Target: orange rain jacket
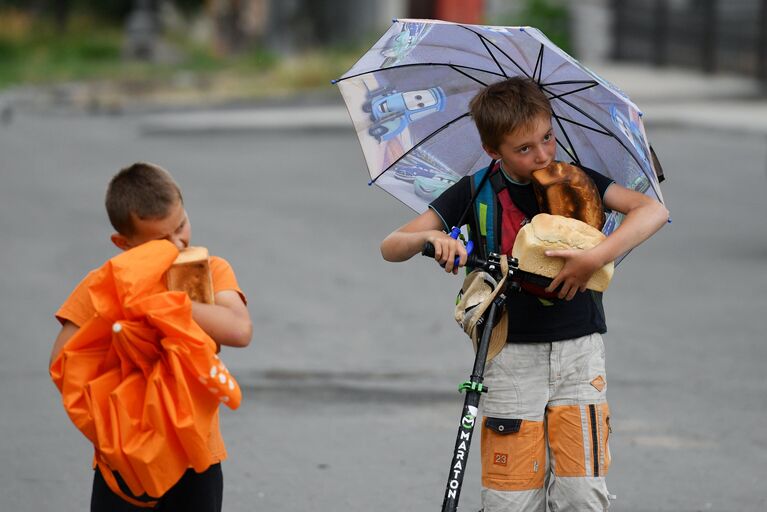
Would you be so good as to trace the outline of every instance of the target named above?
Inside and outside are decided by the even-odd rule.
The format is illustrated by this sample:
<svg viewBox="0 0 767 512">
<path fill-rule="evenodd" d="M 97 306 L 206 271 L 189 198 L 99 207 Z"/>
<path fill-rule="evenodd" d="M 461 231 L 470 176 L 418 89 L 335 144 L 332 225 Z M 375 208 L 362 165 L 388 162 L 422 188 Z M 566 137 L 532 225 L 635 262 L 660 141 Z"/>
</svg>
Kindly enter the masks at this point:
<svg viewBox="0 0 767 512">
<path fill-rule="evenodd" d="M 108 260 L 97 272 L 88 291 L 97 313 L 70 338 L 50 367 L 51 376 L 62 395 L 64 407 L 76 427 L 95 445 L 96 463 L 113 491 L 134 504 L 150 506 L 176 483 L 189 467 L 200 473 L 210 465 L 208 442 L 213 418 L 221 402 L 236 410 L 241 401 L 241 389 L 216 354 L 216 344 L 192 318 L 191 301 L 185 293 L 168 291 L 163 276 L 178 254 L 177 248 L 169 241 L 151 241 Z M 133 497 L 127 496 L 120 488 L 113 473 L 118 473 Z"/>
</svg>

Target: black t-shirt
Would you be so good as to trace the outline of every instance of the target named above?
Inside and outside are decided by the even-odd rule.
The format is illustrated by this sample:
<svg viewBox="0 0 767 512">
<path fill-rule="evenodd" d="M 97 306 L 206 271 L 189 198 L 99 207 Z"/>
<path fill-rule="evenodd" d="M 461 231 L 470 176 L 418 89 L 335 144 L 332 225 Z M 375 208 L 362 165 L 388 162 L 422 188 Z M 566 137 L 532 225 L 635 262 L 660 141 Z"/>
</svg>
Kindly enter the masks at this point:
<svg viewBox="0 0 767 512">
<path fill-rule="evenodd" d="M 545 300 L 523 291 L 510 293 L 507 302 L 509 323 L 507 341 L 513 343 L 540 342 L 549 342 L 576 338 L 597 332 L 602 333 L 606 332 L 606 324 L 601 293 L 588 290 L 584 292 L 578 292 L 571 301 L 555 299 Z M 471 199 L 471 178 L 467 176 L 448 189 L 430 204 L 430 208 L 434 210 L 443 221 L 448 231 L 459 222 L 460 218 Z M 522 185 L 506 177 L 508 190 L 514 204 L 530 219 L 540 212 L 534 192 L 532 183 Z M 601 197 L 613 181 L 601 174 L 588 168 L 583 169 L 595 183 Z M 471 209 L 464 223 L 472 224 L 474 217 Z M 477 233 L 477 229 L 471 226 L 470 233 Z"/>
</svg>

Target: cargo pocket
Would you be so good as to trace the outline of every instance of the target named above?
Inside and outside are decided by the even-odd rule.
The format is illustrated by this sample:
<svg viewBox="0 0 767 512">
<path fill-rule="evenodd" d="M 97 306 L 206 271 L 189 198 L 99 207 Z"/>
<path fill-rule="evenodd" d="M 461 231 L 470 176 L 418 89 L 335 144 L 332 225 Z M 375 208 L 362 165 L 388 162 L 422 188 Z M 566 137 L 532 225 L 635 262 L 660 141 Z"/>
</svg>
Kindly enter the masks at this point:
<svg viewBox="0 0 767 512">
<path fill-rule="evenodd" d="M 606 476 L 608 472 L 610 464 L 609 440 L 610 424 L 609 426 L 610 418 L 609 408 L 608 403 L 604 402 L 599 404 L 592 404 L 588 405 L 588 409 L 590 417 L 589 422 L 591 433 L 591 445 L 593 453 L 593 471 L 592 476 Z"/>
<path fill-rule="evenodd" d="M 487 417 L 484 421 L 481 444 L 482 472 L 482 484 L 485 488 L 502 491 L 519 491 L 543 488 L 545 473 L 545 447 L 543 422 Z"/>
<path fill-rule="evenodd" d="M 609 444 L 609 437 L 612 430 L 610 423 L 610 413 L 608 404 L 606 402 L 599 405 L 602 420 L 600 426 L 602 430 L 601 444 L 603 461 L 603 475 L 607 475 L 611 462 L 611 458 Z"/>
</svg>

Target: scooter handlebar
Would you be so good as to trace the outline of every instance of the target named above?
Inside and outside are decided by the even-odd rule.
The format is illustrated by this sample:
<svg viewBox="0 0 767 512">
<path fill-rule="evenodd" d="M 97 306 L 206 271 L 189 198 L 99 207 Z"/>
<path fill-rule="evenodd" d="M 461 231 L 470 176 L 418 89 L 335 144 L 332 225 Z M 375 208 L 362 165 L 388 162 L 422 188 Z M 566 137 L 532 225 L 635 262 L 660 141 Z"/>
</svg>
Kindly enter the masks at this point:
<svg viewBox="0 0 767 512">
<path fill-rule="evenodd" d="M 476 253 L 472 253 L 468 255 L 466 266 L 474 268 L 480 268 L 488 270 L 490 265 L 487 260 L 480 258 Z M 435 248 L 431 242 L 426 242 L 421 252 L 422 255 L 427 257 L 434 258 L 435 252 Z"/>
</svg>

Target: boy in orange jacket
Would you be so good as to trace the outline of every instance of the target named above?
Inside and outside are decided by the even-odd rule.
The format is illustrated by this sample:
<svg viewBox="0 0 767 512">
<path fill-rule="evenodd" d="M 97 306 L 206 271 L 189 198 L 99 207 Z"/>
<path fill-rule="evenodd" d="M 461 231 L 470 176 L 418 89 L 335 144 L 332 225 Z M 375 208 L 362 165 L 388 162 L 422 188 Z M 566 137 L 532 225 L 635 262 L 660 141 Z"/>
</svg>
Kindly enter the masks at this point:
<svg viewBox="0 0 767 512">
<path fill-rule="evenodd" d="M 180 189 L 169 173 L 157 165 L 140 162 L 123 169 L 111 179 L 106 194 L 106 208 L 110 221 L 116 232 L 110 238 L 119 249 L 125 251 L 153 240 L 168 240 L 181 250 L 190 245 L 191 227 Z M 192 318 L 217 344 L 235 347 L 245 347 L 251 342 L 252 326 L 244 295 L 238 285 L 234 272 L 226 260 L 213 256 L 209 260 L 214 292 L 215 304 L 192 303 Z M 210 467 L 200 474 L 190 468 L 172 488 L 156 501 L 156 506 L 166 510 L 177 510 L 207 512 L 220 511 L 222 503 L 223 479 L 220 463 L 227 457 L 216 413 L 211 426 L 208 448 L 210 455 Z M 88 289 L 95 275 L 95 270 L 83 279 L 56 313 L 56 318 L 63 324 L 51 351 L 51 364 L 55 360 L 67 342 L 96 312 Z M 138 504 L 142 499 L 132 499 L 128 502 L 110 488 L 100 470 L 95 468 L 91 506 L 92 511 L 123 511 L 146 510 L 146 504 Z"/>
</svg>

